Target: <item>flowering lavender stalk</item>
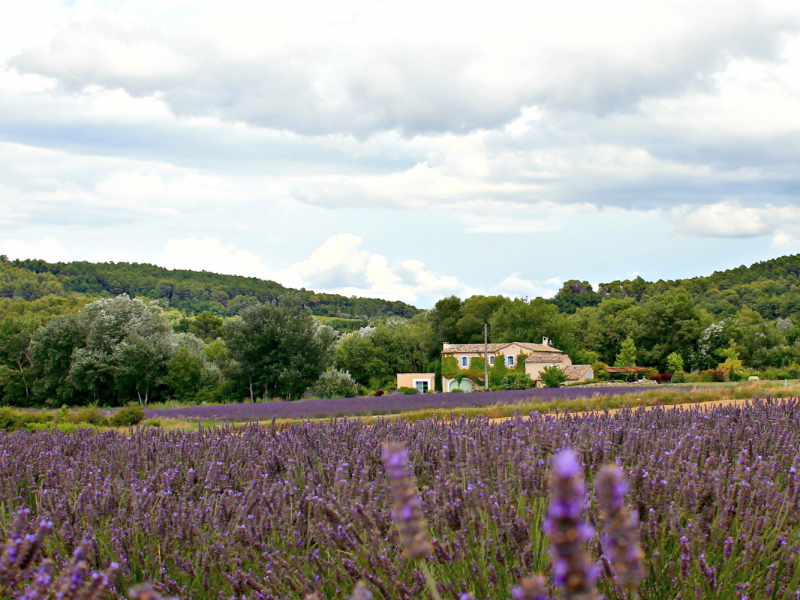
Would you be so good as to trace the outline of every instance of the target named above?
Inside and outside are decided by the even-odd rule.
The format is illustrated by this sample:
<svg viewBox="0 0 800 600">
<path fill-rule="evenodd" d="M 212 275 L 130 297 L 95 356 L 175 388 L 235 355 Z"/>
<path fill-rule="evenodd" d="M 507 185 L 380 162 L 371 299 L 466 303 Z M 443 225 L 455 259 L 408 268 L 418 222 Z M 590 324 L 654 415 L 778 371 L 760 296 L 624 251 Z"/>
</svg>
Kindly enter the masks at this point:
<svg viewBox="0 0 800 600">
<path fill-rule="evenodd" d="M 0 556 L 0 589 L 11 589 L 26 576 L 38 556 L 43 541 L 52 529 L 52 522 L 45 520 L 41 521 L 35 533 L 24 533 L 29 527 L 27 519 L 30 511 L 26 509 L 21 509 L 17 513 L 9 538 Z"/>
<path fill-rule="evenodd" d="M 603 550 L 613 568 L 617 582 L 632 593 L 638 588 L 644 578 L 643 553 L 641 549 L 639 537 L 639 525 L 636 513 L 630 511 L 624 502 L 627 486 L 620 468 L 612 463 L 603 467 L 598 474 L 595 487 L 595 493 L 600 509 L 600 517 L 604 525 L 602 537 Z"/>
<path fill-rule="evenodd" d="M 130 589 L 128 595 L 130 599 L 135 600 L 178 600 L 172 597 L 165 598 L 163 597 L 149 585 L 147 584 Z"/>
<path fill-rule="evenodd" d="M 356 585 L 351 596 L 348 597 L 348 600 L 372 600 L 373 595 L 369 589 L 364 581 L 359 581 Z"/>
<path fill-rule="evenodd" d="M 553 456 L 550 478 L 550 504 L 543 529 L 550 539 L 550 552 L 553 565 L 553 578 L 564 600 L 596 600 L 598 597 L 595 585 L 597 570 L 586 555 L 585 543 L 593 537 L 593 530 L 585 521 L 583 514 L 586 502 L 584 482 L 577 456 L 570 448 Z"/>
<path fill-rule="evenodd" d="M 404 555 L 412 559 L 424 559 L 430 554 L 432 548 L 424 528 L 424 520 L 421 508 L 421 499 L 414 479 L 410 472 L 409 457 L 408 451 L 403 445 L 394 443 L 385 443 L 382 448 L 382 459 L 394 501 L 393 516 L 405 550 Z M 436 584 L 425 561 L 420 560 L 420 566 L 425 576 L 431 594 L 435 600 L 440 600 L 440 595 Z"/>
<path fill-rule="evenodd" d="M 405 551 L 406 556 L 413 559 L 424 558 L 431 552 L 431 546 L 424 528 L 424 521 L 421 509 L 421 500 L 414 480 L 410 473 L 408 449 L 399 444 L 388 443 L 383 445 L 382 454 L 385 471 L 387 475 L 394 502 L 394 509 L 393 514 Z"/>
<path fill-rule="evenodd" d="M 547 591 L 545 578 L 541 575 L 535 575 L 532 577 L 525 578 L 520 581 L 520 585 L 512 589 L 512 596 L 513 600 L 550 600 Z"/>
<path fill-rule="evenodd" d="M 19 600 L 42 600 L 47 597 L 48 591 L 52 582 L 52 576 L 54 568 L 52 561 L 48 560 L 43 561 L 31 585 L 26 590 Z"/>
</svg>

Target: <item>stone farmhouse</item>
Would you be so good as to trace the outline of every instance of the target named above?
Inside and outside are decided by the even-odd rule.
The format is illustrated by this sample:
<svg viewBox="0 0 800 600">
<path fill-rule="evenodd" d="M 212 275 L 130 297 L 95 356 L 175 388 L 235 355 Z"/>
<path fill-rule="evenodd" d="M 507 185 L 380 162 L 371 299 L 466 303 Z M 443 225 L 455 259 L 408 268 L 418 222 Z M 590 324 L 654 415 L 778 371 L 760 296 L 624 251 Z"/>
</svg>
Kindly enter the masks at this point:
<svg viewBox="0 0 800 600">
<path fill-rule="evenodd" d="M 466 371 L 470 366 L 471 358 L 484 358 L 484 352 L 488 350 L 488 363 L 491 368 L 499 359 L 510 369 L 517 367 L 517 362 L 524 354 L 524 370 L 538 385 L 542 385 L 540 375 L 544 368 L 550 366 L 557 366 L 564 370 L 568 378 L 566 383 L 576 383 L 593 378 L 592 365 L 574 365 L 570 357 L 560 350 L 553 347 L 551 341 L 544 336 L 541 343 L 514 342 L 485 344 L 443 344 L 442 358 L 454 357 L 460 369 Z M 467 378 L 462 378 L 460 385 L 456 378 L 449 379 L 442 376 L 442 388 L 445 392 L 459 388 L 465 392 L 482 388 L 478 383 Z"/>
</svg>

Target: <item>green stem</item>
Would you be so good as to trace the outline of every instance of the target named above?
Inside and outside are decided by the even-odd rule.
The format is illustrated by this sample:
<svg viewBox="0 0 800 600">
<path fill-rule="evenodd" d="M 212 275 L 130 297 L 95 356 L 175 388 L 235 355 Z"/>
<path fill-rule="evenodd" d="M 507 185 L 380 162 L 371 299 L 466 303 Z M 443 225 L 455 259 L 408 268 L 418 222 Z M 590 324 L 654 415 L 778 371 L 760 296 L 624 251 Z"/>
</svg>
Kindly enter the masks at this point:
<svg viewBox="0 0 800 600">
<path fill-rule="evenodd" d="M 426 580 L 431 595 L 434 600 L 442 600 L 441 596 L 438 591 L 437 585 L 434 579 L 432 574 L 428 568 L 427 561 L 423 559 L 418 562 Z"/>
</svg>

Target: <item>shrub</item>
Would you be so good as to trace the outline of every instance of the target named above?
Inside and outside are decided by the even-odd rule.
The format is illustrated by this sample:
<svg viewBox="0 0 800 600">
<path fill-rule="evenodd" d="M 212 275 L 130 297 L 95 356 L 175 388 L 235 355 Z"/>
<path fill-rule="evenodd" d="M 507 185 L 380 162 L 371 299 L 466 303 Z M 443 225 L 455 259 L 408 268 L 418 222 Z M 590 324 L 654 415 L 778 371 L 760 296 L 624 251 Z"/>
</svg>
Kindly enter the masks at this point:
<svg viewBox="0 0 800 600">
<path fill-rule="evenodd" d="M 398 388 L 397 387 L 397 391 L 404 395 L 413 395 L 418 394 L 418 390 L 415 388 L 407 387 L 403 386 Z"/>
<path fill-rule="evenodd" d="M 144 425 L 150 427 L 159 428 L 161 427 L 161 423 L 159 420 L 155 419 L 150 419 L 146 421 L 145 421 Z"/>
<path fill-rule="evenodd" d="M 451 389 L 449 393 L 463 393 L 463 389 L 462 391 L 460 388 Z"/>
<path fill-rule="evenodd" d="M 544 368 L 540 375 L 545 386 L 549 388 L 556 388 L 561 386 L 567 379 L 566 373 L 560 368 L 556 366 L 549 366 Z"/>
<path fill-rule="evenodd" d="M 529 389 L 535 387 L 535 381 L 528 375 L 524 373 L 509 371 L 505 378 L 505 389 Z"/>
<path fill-rule="evenodd" d="M 721 382 L 725 380 L 725 374 L 722 370 L 714 369 L 710 369 L 700 372 L 698 382 Z"/>
<path fill-rule="evenodd" d="M 8 407 L 2 407 L 0 410 L 0 430 L 4 430 L 10 433 L 21 428 L 31 431 L 40 428 L 45 427 L 52 422 L 52 418 L 49 414 L 38 412 L 30 412 L 16 411 Z"/>
<path fill-rule="evenodd" d="M 69 412 L 63 416 L 62 420 L 70 423 L 77 424 L 82 423 L 96 426 L 107 423 L 107 419 L 101 414 L 97 406 L 91 405 L 74 412 Z"/>
<path fill-rule="evenodd" d="M 691 372 L 685 374 L 685 381 L 689 383 L 693 383 L 701 381 L 699 372 Z"/>
<path fill-rule="evenodd" d="M 601 381 L 606 381 L 609 379 L 609 375 L 606 370 L 607 364 L 599 361 L 592 364 L 592 369 L 596 380 Z"/>
<path fill-rule="evenodd" d="M 673 375 L 670 373 L 666 373 L 662 374 L 656 374 L 648 378 L 659 383 L 669 383 L 673 379 Z"/>
<path fill-rule="evenodd" d="M 682 357 L 676 352 L 671 352 L 667 357 L 667 364 L 668 370 L 674 373 L 682 372 L 684 367 L 684 363 Z"/>
<path fill-rule="evenodd" d="M 138 404 L 132 403 L 127 406 L 119 409 L 115 414 L 110 417 L 109 424 L 115 427 L 129 426 L 136 425 L 142 422 L 145 416 L 143 407 Z"/>
<path fill-rule="evenodd" d="M 673 374 L 671 381 L 673 383 L 685 383 L 686 381 L 686 373 L 682 371 L 678 371 Z"/>
<path fill-rule="evenodd" d="M 320 398 L 332 398 L 355 397 L 359 394 L 358 386 L 348 371 L 332 368 L 322 373 L 319 378 L 313 389 L 314 393 Z"/>
<path fill-rule="evenodd" d="M 778 377 L 777 371 L 771 369 L 766 371 L 763 375 L 763 379 L 770 380 L 776 380 Z"/>
<path fill-rule="evenodd" d="M 384 395 L 385 392 L 381 389 L 378 389 L 375 393 L 374 395 L 377 397 Z"/>
<path fill-rule="evenodd" d="M 789 371 L 784 370 L 780 370 L 777 374 L 778 379 L 791 379 L 793 378 Z"/>
</svg>

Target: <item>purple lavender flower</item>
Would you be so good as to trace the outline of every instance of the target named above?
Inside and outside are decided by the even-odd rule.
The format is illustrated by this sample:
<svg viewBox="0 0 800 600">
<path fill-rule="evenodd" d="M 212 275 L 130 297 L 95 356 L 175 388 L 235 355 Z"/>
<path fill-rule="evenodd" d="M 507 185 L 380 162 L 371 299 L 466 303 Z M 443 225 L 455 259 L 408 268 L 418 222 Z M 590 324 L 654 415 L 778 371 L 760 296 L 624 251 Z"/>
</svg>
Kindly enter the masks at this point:
<svg viewBox="0 0 800 600">
<path fill-rule="evenodd" d="M 597 570 L 586 555 L 585 545 L 593 536 L 593 530 L 586 522 L 583 513 L 586 505 L 585 486 L 580 465 L 574 451 L 567 449 L 557 454 L 553 457 L 550 475 L 550 503 L 544 529 L 550 540 L 550 553 L 553 566 L 553 579 L 565 600 L 594 600 L 598 598 L 595 584 Z"/>
<path fill-rule="evenodd" d="M 176 598 L 170 597 L 164 597 L 151 586 L 147 584 L 130 589 L 127 596 L 132 600 L 177 600 Z"/>
<path fill-rule="evenodd" d="M 386 443 L 382 449 L 382 457 L 386 474 L 388 479 L 394 502 L 393 516 L 405 550 L 405 555 L 412 559 L 424 558 L 431 553 L 431 546 L 424 528 L 424 520 L 421 509 L 421 500 L 413 477 L 410 473 L 409 458 L 408 450 L 400 444 Z"/>
<path fill-rule="evenodd" d="M 372 600 L 373 594 L 369 589 L 364 581 L 359 581 L 356 585 L 351 596 L 348 597 L 348 600 Z"/>
<path fill-rule="evenodd" d="M 627 488 L 621 469 L 615 463 L 603 467 L 598 474 L 595 487 L 595 493 L 600 509 L 600 517 L 604 524 L 602 538 L 603 550 L 613 568 L 616 579 L 619 584 L 629 590 L 637 589 L 644 578 L 643 554 L 639 539 L 639 523 L 636 513 L 630 511 L 624 502 Z"/>
<path fill-rule="evenodd" d="M 534 576 L 522 579 L 519 586 L 512 588 L 512 596 L 513 600 L 549 600 L 549 596 L 547 590 L 545 578 L 541 575 L 534 575 Z"/>
</svg>

